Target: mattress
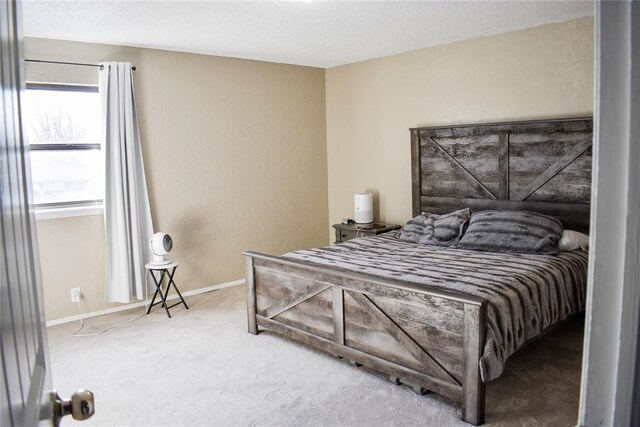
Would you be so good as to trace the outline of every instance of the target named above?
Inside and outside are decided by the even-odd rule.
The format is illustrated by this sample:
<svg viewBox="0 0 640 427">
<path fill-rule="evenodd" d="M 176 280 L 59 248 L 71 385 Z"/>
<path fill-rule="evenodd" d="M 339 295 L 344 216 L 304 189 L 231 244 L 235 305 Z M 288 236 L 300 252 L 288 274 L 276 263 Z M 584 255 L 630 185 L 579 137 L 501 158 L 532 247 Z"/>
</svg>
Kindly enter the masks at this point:
<svg viewBox="0 0 640 427">
<path fill-rule="evenodd" d="M 491 381 L 502 373 L 506 360 L 529 340 L 538 336 L 547 328 L 584 309 L 587 278 L 588 252 L 581 250 L 563 252 L 555 255 L 504 254 L 438 247 L 400 241 L 396 238 L 397 232 L 391 232 L 378 236 L 354 239 L 344 243 L 320 248 L 301 250 L 289 253 L 284 257 L 349 271 L 364 273 L 384 278 L 406 281 L 433 289 L 459 292 L 488 299 L 487 314 L 487 330 L 483 353 L 480 362 L 480 370 L 483 381 Z"/>
</svg>

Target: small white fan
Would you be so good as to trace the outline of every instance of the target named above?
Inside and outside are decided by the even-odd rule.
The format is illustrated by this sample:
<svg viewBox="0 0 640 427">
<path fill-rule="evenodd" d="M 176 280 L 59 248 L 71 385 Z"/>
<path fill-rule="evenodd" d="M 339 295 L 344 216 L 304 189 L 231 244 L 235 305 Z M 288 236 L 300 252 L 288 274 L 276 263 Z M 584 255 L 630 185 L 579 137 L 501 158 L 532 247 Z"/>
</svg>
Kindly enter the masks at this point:
<svg viewBox="0 0 640 427">
<path fill-rule="evenodd" d="M 165 265 L 171 263 L 171 261 L 165 259 L 165 255 L 171 251 L 173 244 L 172 238 L 166 233 L 162 232 L 155 233 L 150 239 L 149 242 L 150 251 L 152 252 L 153 256 L 151 264 L 158 265 Z"/>
</svg>

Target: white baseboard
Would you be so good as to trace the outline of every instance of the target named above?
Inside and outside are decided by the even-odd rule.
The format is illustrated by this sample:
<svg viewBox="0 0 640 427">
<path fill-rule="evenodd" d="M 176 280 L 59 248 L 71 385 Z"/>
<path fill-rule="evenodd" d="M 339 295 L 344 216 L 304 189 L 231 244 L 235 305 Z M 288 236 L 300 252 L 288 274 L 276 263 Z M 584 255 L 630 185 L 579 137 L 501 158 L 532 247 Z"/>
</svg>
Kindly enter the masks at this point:
<svg viewBox="0 0 640 427">
<path fill-rule="evenodd" d="M 52 320 L 46 322 L 46 326 L 48 327 L 85 319 L 104 315 L 128 310 L 139 307 L 143 307 L 147 304 L 146 300 L 141 302 L 127 304 L 122 306 L 105 309 L 81 314 Z M 238 280 L 187 291 L 182 293 L 183 297 L 193 296 L 229 287 L 242 285 L 246 282 L 243 278 Z M 178 294 L 172 294 L 166 300 L 174 300 L 178 298 Z"/>
</svg>

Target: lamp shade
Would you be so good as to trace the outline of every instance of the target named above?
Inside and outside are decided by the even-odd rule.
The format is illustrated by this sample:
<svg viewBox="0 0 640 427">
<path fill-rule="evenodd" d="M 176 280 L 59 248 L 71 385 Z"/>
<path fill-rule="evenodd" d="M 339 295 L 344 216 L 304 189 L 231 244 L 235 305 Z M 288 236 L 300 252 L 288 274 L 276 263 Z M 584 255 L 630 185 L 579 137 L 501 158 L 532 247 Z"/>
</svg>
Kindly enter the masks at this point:
<svg viewBox="0 0 640 427">
<path fill-rule="evenodd" d="M 356 223 L 369 223 L 373 222 L 373 200 L 372 193 L 356 193 L 354 196 L 354 219 Z"/>
</svg>

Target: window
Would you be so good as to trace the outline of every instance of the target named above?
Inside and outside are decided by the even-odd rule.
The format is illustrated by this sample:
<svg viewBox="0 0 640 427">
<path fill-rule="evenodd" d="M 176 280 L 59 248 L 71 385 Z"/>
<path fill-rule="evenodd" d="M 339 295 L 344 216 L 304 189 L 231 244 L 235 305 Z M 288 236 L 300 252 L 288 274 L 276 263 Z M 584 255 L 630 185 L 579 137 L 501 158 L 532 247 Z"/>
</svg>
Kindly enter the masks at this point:
<svg viewBox="0 0 640 427">
<path fill-rule="evenodd" d="M 101 204 L 104 196 L 104 174 L 103 155 L 101 149 L 103 137 L 100 99 L 97 86 L 74 86 L 46 84 L 27 84 L 23 105 L 23 126 L 31 148 L 31 166 L 34 202 L 37 208 L 51 208 L 94 205 Z"/>
</svg>

